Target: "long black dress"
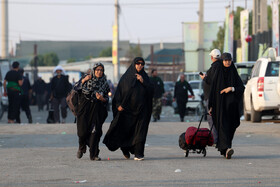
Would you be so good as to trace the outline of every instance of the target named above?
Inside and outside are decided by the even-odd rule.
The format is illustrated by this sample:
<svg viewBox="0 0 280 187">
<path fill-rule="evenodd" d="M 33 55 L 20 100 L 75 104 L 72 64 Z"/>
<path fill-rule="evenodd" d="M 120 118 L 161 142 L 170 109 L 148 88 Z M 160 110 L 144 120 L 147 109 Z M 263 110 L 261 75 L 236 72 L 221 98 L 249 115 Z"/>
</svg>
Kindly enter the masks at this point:
<svg viewBox="0 0 280 187">
<path fill-rule="evenodd" d="M 241 80 L 233 63 L 228 68 L 224 67 L 223 63 L 220 63 L 217 67 L 213 77 L 212 82 L 216 84 L 211 84 L 211 89 L 209 99 L 209 110 L 212 106 L 212 113 L 213 123 L 218 133 L 218 138 L 217 147 L 220 152 L 224 155 L 227 149 L 231 148 L 234 135 L 236 128 L 240 125 L 239 106 L 239 102 L 242 98 L 244 90 L 244 86 Z M 228 87 L 234 87 L 235 91 L 227 93 L 219 94 L 223 89 Z"/>
<path fill-rule="evenodd" d="M 143 77 L 143 83 L 137 80 L 135 75 L 137 72 L 135 66 L 135 62 L 140 59 L 135 58 L 134 61 L 120 80 L 112 102 L 112 107 L 114 119 L 112 121 L 108 131 L 105 136 L 103 142 L 108 148 L 109 150 L 114 151 L 120 148 L 124 149 L 135 155 L 135 156 L 140 158 L 144 157 L 144 147 L 146 140 L 148 129 L 152 111 L 153 86 L 150 82 L 149 77 L 143 69 L 138 73 Z M 124 109 L 121 113 L 117 109 L 121 105 Z M 141 58 L 142 62 L 144 60 Z"/>
<path fill-rule="evenodd" d="M 99 142 L 102 135 L 102 126 L 108 114 L 107 109 L 107 102 L 103 102 L 97 99 L 96 100 L 95 92 L 102 93 L 104 98 L 108 101 L 109 86 L 104 75 L 102 78 L 98 78 L 94 77 L 92 81 L 88 81 L 81 86 L 81 82 L 84 77 L 81 78 L 79 82 L 77 82 L 74 88 L 78 93 L 77 122 L 77 134 L 79 138 L 79 149 L 82 153 L 86 153 L 86 146 L 89 146 L 90 150 L 90 159 L 94 160 L 93 159 L 99 156 Z"/>
</svg>

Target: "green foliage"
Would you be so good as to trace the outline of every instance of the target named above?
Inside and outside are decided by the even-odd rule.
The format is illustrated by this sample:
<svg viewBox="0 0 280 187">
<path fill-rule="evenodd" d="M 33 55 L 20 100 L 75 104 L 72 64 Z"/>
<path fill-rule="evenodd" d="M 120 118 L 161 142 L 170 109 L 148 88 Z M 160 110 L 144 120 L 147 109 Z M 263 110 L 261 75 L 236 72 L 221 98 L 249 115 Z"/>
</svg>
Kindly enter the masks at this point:
<svg viewBox="0 0 280 187">
<path fill-rule="evenodd" d="M 59 59 L 56 53 L 48 53 L 44 55 L 37 55 L 37 66 L 57 66 L 59 62 Z M 31 66 L 34 66 L 35 63 L 34 58 L 33 58 L 30 63 Z"/>
<path fill-rule="evenodd" d="M 67 60 L 67 63 L 76 62 L 76 59 L 75 58 L 71 58 Z"/>
<path fill-rule="evenodd" d="M 49 54 L 45 54 L 44 57 L 44 64 L 46 64 L 46 66 L 57 66 L 59 62 L 59 59 L 56 53 L 47 53 Z"/>
<path fill-rule="evenodd" d="M 90 55 L 88 56 L 87 57 L 86 55 L 85 60 L 89 60 L 94 57 Z"/>
<path fill-rule="evenodd" d="M 130 59 L 128 60 L 130 61 L 132 60 L 136 57 L 142 57 L 143 54 L 141 49 L 140 46 L 141 45 L 137 45 L 134 47 L 130 46 L 129 50 L 127 51 L 125 56 Z"/>
<path fill-rule="evenodd" d="M 217 39 L 214 41 L 213 42 L 211 48 L 211 50 L 217 48 L 215 49 L 219 49 L 222 53 L 223 52 L 224 44 L 224 37 L 225 33 L 224 31 L 224 27 L 220 26 L 219 29 L 218 33 L 217 34 Z"/>
<path fill-rule="evenodd" d="M 234 40 L 236 40 L 240 39 L 241 35 L 240 37 L 240 12 L 245 9 L 241 7 L 237 7 L 236 12 L 234 14 Z"/>
<path fill-rule="evenodd" d="M 101 51 L 99 55 L 99 57 L 112 57 L 112 47 L 108 47 L 108 48 Z"/>
</svg>

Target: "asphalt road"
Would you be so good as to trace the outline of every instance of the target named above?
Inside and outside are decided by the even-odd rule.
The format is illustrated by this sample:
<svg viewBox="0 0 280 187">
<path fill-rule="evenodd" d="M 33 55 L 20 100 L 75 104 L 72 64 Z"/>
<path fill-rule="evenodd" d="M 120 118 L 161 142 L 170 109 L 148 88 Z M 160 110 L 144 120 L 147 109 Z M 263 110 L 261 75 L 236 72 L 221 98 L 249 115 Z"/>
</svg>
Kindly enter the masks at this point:
<svg viewBox="0 0 280 187">
<path fill-rule="evenodd" d="M 208 147 L 206 157 L 196 153 L 192 153 L 186 158 L 183 151 L 178 147 L 178 136 L 190 126 L 197 126 L 199 117 L 195 116 L 188 117 L 184 123 L 178 122 L 179 118 L 168 109 L 164 109 L 161 121 L 155 123 L 151 122 L 146 144 L 144 161 L 134 161 L 133 158 L 125 160 L 120 150 L 111 152 L 100 142 L 100 156 L 103 161 L 90 161 L 88 151 L 81 160 L 76 158 L 76 153 L 78 146 L 78 139 L 76 135 L 76 127 L 69 114 L 66 124 L 45 124 L 47 112 L 39 112 L 33 107 L 34 124 L 26 124 L 24 115 L 22 115 L 23 124 L 7 124 L 4 116 L 0 123 L 0 186 L 29 186 L 33 187 L 50 186 L 222 186 L 279 186 L 280 182 L 280 125 L 277 121 L 265 120 L 261 123 L 251 123 L 242 121 L 241 125 L 237 130 L 233 143 L 234 153 L 232 159 L 228 160 L 219 155 L 214 147 Z M 104 134 L 110 125 L 108 118 L 103 129 Z M 207 127 L 207 123 L 203 121 L 202 126 Z"/>
</svg>

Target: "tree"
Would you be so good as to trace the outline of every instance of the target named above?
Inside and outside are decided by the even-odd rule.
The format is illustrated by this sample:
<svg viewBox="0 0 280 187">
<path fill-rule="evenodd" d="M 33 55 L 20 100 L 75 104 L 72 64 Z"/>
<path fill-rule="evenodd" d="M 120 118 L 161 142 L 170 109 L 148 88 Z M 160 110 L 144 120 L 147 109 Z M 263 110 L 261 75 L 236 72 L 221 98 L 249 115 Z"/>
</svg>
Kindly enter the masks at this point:
<svg viewBox="0 0 280 187">
<path fill-rule="evenodd" d="M 143 54 L 141 49 L 140 46 L 141 45 L 137 45 L 134 47 L 130 46 L 129 50 L 127 51 L 125 56 L 130 59 L 128 60 L 131 61 L 136 57 L 142 57 Z"/>
<path fill-rule="evenodd" d="M 44 63 L 44 56 L 42 55 L 37 55 L 36 59 L 37 57 L 37 66 L 45 66 Z M 30 66 L 34 66 L 35 65 L 35 61 L 34 58 L 33 58 L 30 63 Z"/>
<path fill-rule="evenodd" d="M 108 47 L 108 48 L 101 51 L 99 55 L 99 57 L 112 57 L 112 47 Z"/>
<path fill-rule="evenodd" d="M 37 55 L 37 66 L 54 66 L 58 65 L 59 61 L 59 59 L 56 53 L 48 53 L 44 55 Z M 34 58 L 33 58 L 30 63 L 31 66 L 34 66 Z"/>
<path fill-rule="evenodd" d="M 44 64 L 47 66 L 57 66 L 59 62 L 59 59 L 56 53 L 47 53 L 49 54 L 45 54 L 44 57 Z"/>
<path fill-rule="evenodd" d="M 76 62 L 76 59 L 74 58 L 69 58 L 67 61 L 67 63 Z"/>
</svg>

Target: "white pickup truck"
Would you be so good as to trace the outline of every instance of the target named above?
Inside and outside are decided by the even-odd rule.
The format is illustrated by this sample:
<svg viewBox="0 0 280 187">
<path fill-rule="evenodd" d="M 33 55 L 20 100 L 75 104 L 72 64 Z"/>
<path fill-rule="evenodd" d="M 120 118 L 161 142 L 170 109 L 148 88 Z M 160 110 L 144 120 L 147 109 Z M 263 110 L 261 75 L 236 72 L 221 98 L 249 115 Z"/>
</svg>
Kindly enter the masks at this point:
<svg viewBox="0 0 280 187">
<path fill-rule="evenodd" d="M 279 108 L 280 110 L 280 79 L 279 74 L 280 56 L 277 57 L 263 58 L 258 59 L 255 64 L 252 70 L 250 79 L 247 83 L 245 88 L 244 97 L 244 119 L 247 121 L 251 120 L 253 122 L 260 122 L 262 116 L 267 115 L 279 115 L 280 113 Z"/>
</svg>

